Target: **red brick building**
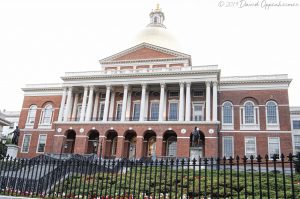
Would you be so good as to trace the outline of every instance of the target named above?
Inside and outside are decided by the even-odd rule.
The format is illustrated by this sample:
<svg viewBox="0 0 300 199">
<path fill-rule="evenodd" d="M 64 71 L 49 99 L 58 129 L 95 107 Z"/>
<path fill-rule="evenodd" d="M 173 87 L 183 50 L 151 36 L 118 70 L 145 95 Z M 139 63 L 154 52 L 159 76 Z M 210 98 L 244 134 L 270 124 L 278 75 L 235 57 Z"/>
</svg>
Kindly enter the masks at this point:
<svg viewBox="0 0 300 199">
<path fill-rule="evenodd" d="M 275 75 L 228 77 L 221 77 L 221 72 L 216 65 L 202 66 L 193 66 L 189 55 L 174 50 L 167 45 L 174 44 L 171 37 L 163 23 L 165 14 L 157 7 L 150 15 L 150 23 L 139 37 L 139 41 L 144 38 L 144 42 L 99 61 L 103 70 L 83 72 L 67 72 L 62 78 L 63 84 L 44 84 L 28 85 L 24 89 L 24 100 L 19 123 L 21 131 L 19 157 L 32 157 L 45 153 L 74 153 L 85 154 L 96 153 L 102 157 L 131 158 L 154 157 L 207 157 L 268 154 L 288 153 L 292 152 L 292 142 L 288 92 L 288 88 L 291 81 L 287 75 Z M 193 139 L 192 132 L 198 127 L 197 135 L 200 139 Z"/>
</svg>

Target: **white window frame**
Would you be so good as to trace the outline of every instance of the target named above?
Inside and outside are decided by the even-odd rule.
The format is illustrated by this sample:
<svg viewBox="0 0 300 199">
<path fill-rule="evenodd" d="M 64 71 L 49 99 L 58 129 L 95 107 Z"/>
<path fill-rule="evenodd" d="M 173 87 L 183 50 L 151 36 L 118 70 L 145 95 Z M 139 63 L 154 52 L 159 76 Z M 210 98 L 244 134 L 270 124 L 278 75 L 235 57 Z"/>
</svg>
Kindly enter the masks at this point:
<svg viewBox="0 0 300 199">
<path fill-rule="evenodd" d="M 140 113 L 141 109 L 141 101 L 139 100 L 135 101 L 133 101 L 133 105 L 132 116 L 132 120 L 135 121 L 139 121 L 139 119 L 141 112 Z M 137 118 L 134 118 L 135 113 L 136 109 L 135 111 L 135 105 L 136 105 L 139 104 L 140 105 L 139 116 L 138 114 Z"/>
<path fill-rule="evenodd" d="M 29 153 L 30 149 L 31 136 L 33 135 L 29 134 L 24 134 L 21 148 L 21 153 Z M 24 148 L 24 143 L 26 135 L 27 136 L 29 136 L 28 149 L 28 151 L 24 151 L 23 148 L 24 150 L 23 146 Z"/>
<path fill-rule="evenodd" d="M 295 136 L 299 136 L 300 138 L 300 134 L 294 134 L 293 137 L 293 154 L 297 154 L 296 151 L 296 147 Z M 299 146 L 300 148 L 300 143 Z M 297 145 L 298 147 L 298 144 Z M 299 150 L 299 152 L 300 152 L 300 151 Z"/>
<path fill-rule="evenodd" d="M 179 119 L 179 100 L 169 100 L 168 107 L 168 121 L 178 121 Z M 177 103 L 177 119 L 174 120 L 170 120 L 170 107 L 171 103 Z"/>
<path fill-rule="evenodd" d="M 222 105 L 222 111 L 221 111 L 222 113 L 222 130 L 233 130 L 234 128 L 234 104 L 233 106 L 232 102 L 228 101 L 225 101 Z M 224 120 L 224 104 L 226 103 L 230 103 L 232 107 L 231 113 L 232 121 L 231 123 L 225 123 L 223 122 Z"/>
<path fill-rule="evenodd" d="M 229 138 L 230 137 L 232 140 L 232 156 L 231 157 L 235 158 L 234 157 L 234 136 L 224 136 L 222 138 L 222 156 L 223 154 L 222 158 L 223 157 L 229 158 L 230 156 L 225 156 L 224 151 L 225 151 L 224 138 Z"/>
<path fill-rule="evenodd" d="M 169 91 L 169 96 L 168 94 L 169 98 L 178 98 L 180 94 L 180 92 L 176 90 L 171 91 L 173 90 Z M 171 93 L 176 93 L 179 94 L 175 96 L 171 96 Z"/>
<path fill-rule="evenodd" d="M 260 123 L 259 112 L 259 108 L 253 101 L 249 100 L 248 100 L 242 105 L 244 106 L 240 107 L 240 130 L 260 130 Z M 254 123 L 245 123 L 245 104 L 249 102 L 253 104 L 254 112 Z"/>
<path fill-rule="evenodd" d="M 102 118 L 101 120 L 101 109 L 102 105 L 104 105 L 103 110 L 103 116 L 104 116 L 105 102 L 103 101 L 102 100 L 99 104 L 99 111 L 98 116 L 98 120 L 102 121 L 104 119 Z"/>
<path fill-rule="evenodd" d="M 152 121 L 158 121 L 159 117 L 159 100 L 151 100 L 150 103 L 150 112 L 149 110 L 150 114 L 149 117 Z M 154 118 L 150 117 L 152 116 L 152 105 L 155 104 L 153 103 L 158 104 L 158 115 L 157 120 L 152 120 Z"/>
<path fill-rule="evenodd" d="M 278 138 L 276 139 L 278 139 L 279 153 L 279 159 L 281 154 L 280 138 L 281 137 L 268 137 L 268 155 L 270 160 L 273 159 L 271 155 L 270 154 L 270 139 Z"/>
<path fill-rule="evenodd" d="M 257 148 L 256 137 L 254 136 L 246 136 L 244 137 L 244 141 L 245 155 L 246 157 L 250 158 L 251 155 L 253 155 L 254 158 L 257 157 Z M 249 139 L 253 139 L 254 137 L 255 150 L 254 154 L 249 155 L 247 155 L 247 151 L 246 142 L 247 144 L 246 140 Z"/>
<path fill-rule="evenodd" d="M 38 109 L 37 105 L 34 104 L 29 107 L 26 121 L 25 128 L 33 128 L 35 123 L 37 111 Z M 35 109 L 35 114 L 33 118 L 35 118 L 30 122 L 29 123 L 30 114 L 33 109 Z"/>
<path fill-rule="evenodd" d="M 39 134 L 38 143 L 36 149 L 36 153 L 42 154 L 45 153 L 46 146 L 47 140 L 47 134 Z M 38 152 L 38 150 L 40 142 L 40 137 L 42 136 L 46 136 L 44 150 L 43 152 Z"/>
<path fill-rule="evenodd" d="M 44 108 L 42 109 L 39 122 L 39 128 L 51 128 L 51 127 L 53 120 L 54 109 L 52 104 L 46 104 Z M 49 106 L 51 106 L 51 110 L 50 123 L 45 123 L 44 121 L 46 108 Z"/>
<path fill-rule="evenodd" d="M 116 121 L 120 121 L 122 116 L 122 105 L 123 107 L 122 101 L 118 101 L 116 104 L 115 119 Z M 118 118 L 118 106 L 121 105 L 120 114 L 120 118 Z"/>
<path fill-rule="evenodd" d="M 201 115 L 202 119 L 202 120 L 199 121 L 204 121 L 204 111 L 205 103 L 202 101 L 193 101 L 192 104 L 192 121 L 196 121 L 194 119 L 195 115 L 194 112 L 195 114 L 194 108 L 195 110 L 194 106 L 197 105 L 201 105 L 202 107 L 202 117 Z"/>
<path fill-rule="evenodd" d="M 266 104 L 265 109 L 266 125 L 266 129 L 269 130 L 280 130 L 279 114 L 278 105 L 275 101 L 271 100 L 270 102 L 269 100 Z M 277 123 L 268 123 L 268 103 L 269 103 L 272 102 L 276 104 L 276 115 Z"/>
</svg>

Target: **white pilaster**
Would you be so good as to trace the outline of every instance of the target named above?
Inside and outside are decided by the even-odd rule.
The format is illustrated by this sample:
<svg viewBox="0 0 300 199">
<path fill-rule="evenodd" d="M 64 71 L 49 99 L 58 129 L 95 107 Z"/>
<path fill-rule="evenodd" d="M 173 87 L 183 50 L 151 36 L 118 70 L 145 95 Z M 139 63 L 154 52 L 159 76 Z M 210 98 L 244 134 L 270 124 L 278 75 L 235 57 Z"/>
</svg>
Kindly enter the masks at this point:
<svg viewBox="0 0 300 199">
<path fill-rule="evenodd" d="M 139 121 L 144 121 L 144 114 L 145 116 L 144 112 L 145 108 L 146 94 L 146 90 L 147 86 L 146 84 L 142 84 L 142 90 L 141 99 L 140 112 L 140 116 Z"/>
<path fill-rule="evenodd" d="M 106 90 L 105 101 L 104 110 L 103 117 L 103 121 L 107 121 L 108 117 L 107 119 L 108 116 L 109 104 L 110 95 L 111 87 L 109 84 L 107 87 L 106 85 Z"/>
<path fill-rule="evenodd" d="M 99 102 L 100 92 L 96 92 L 98 93 L 94 93 L 96 94 L 94 103 L 94 107 L 93 112 L 92 121 L 96 121 L 97 119 L 97 114 Z"/>
<path fill-rule="evenodd" d="M 69 120 L 69 115 L 71 111 L 72 103 L 71 104 L 72 96 L 72 87 L 69 87 L 68 90 L 67 99 L 66 106 L 64 114 L 64 119 L 63 121 L 65 122 Z"/>
<path fill-rule="evenodd" d="M 164 107 L 165 98 L 164 100 L 165 96 L 165 83 L 161 83 L 160 86 L 161 84 L 160 96 L 159 111 L 159 121 L 163 121 L 164 117 L 163 119 Z"/>
<path fill-rule="evenodd" d="M 92 114 L 93 100 L 94 90 L 94 86 L 90 86 L 89 95 L 87 109 L 85 120 L 86 121 L 90 121 L 91 119 Z"/>
<path fill-rule="evenodd" d="M 124 85 L 123 99 L 122 104 L 121 120 L 121 121 L 125 121 L 127 104 L 128 90 L 128 85 Z"/>
<path fill-rule="evenodd" d="M 67 88 L 64 88 L 63 91 L 63 93 L 60 107 L 58 121 L 61 122 L 64 114 L 65 100 L 66 100 Z"/>
<path fill-rule="evenodd" d="M 127 105 L 126 110 L 126 114 L 125 118 L 130 118 L 131 103 L 132 92 L 129 90 L 128 90 Z"/>
<path fill-rule="evenodd" d="M 211 84 L 210 82 L 206 82 L 206 121 L 211 121 L 211 116 L 210 112 L 211 114 L 211 108 L 210 110 L 211 106 L 211 102 L 209 101 L 211 101 L 210 97 L 211 95 L 211 91 L 210 93 L 211 89 Z"/>
<path fill-rule="evenodd" d="M 72 114 L 72 121 L 75 121 L 76 120 L 77 108 L 78 101 L 79 95 L 79 93 L 75 93 L 74 101 L 73 105 Z"/>
<path fill-rule="evenodd" d="M 149 93 L 151 92 L 146 90 L 145 104 L 144 115 L 144 119 L 146 119 L 147 121 L 148 117 L 149 105 Z"/>
<path fill-rule="evenodd" d="M 186 108 L 185 121 L 190 121 L 191 115 L 191 82 L 186 82 Z"/>
<path fill-rule="evenodd" d="M 111 96 L 109 110 L 109 115 L 108 113 L 109 117 L 109 118 L 113 118 L 114 116 L 114 110 L 115 96 L 115 90 L 114 92 L 112 88 L 111 92 Z"/>
<path fill-rule="evenodd" d="M 218 117 L 218 107 L 217 100 L 218 102 L 217 89 L 217 84 L 218 84 L 217 82 L 213 82 L 213 121 L 217 121 Z"/>
<path fill-rule="evenodd" d="M 178 83 L 180 84 L 180 99 L 179 99 L 180 101 L 179 104 L 180 102 L 179 107 L 179 121 L 184 121 L 184 83 L 182 82 Z"/>
<path fill-rule="evenodd" d="M 85 117 L 86 104 L 88 91 L 88 87 L 86 85 L 84 88 L 84 92 L 82 104 L 80 116 L 80 122 L 83 122 Z"/>
</svg>

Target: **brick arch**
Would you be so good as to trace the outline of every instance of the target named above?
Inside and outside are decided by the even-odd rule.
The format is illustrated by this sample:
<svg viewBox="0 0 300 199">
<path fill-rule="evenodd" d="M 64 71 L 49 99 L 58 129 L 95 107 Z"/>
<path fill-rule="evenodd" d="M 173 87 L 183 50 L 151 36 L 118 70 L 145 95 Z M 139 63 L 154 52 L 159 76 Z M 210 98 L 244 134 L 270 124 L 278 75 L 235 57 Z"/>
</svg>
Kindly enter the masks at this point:
<svg viewBox="0 0 300 199">
<path fill-rule="evenodd" d="M 66 137 L 65 143 L 64 146 L 64 153 L 74 153 L 75 142 L 76 138 L 76 131 L 72 129 L 67 129 L 69 130 L 66 130 L 64 134 Z"/>
<path fill-rule="evenodd" d="M 170 156 L 175 157 L 177 154 L 177 133 L 173 130 L 168 130 L 163 133 L 163 137 L 162 154 L 164 156 Z M 173 146 L 175 143 L 175 149 L 171 145 L 172 142 Z M 173 148 L 171 149 L 170 149 L 171 147 Z"/>
<path fill-rule="evenodd" d="M 243 98 L 240 102 L 240 105 L 245 105 L 243 104 L 247 101 L 252 101 L 255 105 L 259 105 L 259 102 L 256 98 L 252 97 L 247 97 Z"/>
<path fill-rule="evenodd" d="M 106 137 L 104 146 L 106 146 L 102 149 L 104 150 L 104 154 L 103 154 L 105 158 L 114 158 L 116 157 L 117 147 L 120 143 L 119 144 L 118 133 L 116 130 L 107 130 L 105 133 L 105 137 Z"/>
<path fill-rule="evenodd" d="M 273 98 L 267 98 L 269 99 L 265 100 L 265 104 L 264 102 L 265 105 L 269 102 L 273 101 L 274 102 L 278 105 L 279 104 L 278 100 L 277 100 Z"/>
<path fill-rule="evenodd" d="M 234 105 L 234 102 L 232 100 L 224 99 L 226 100 L 222 100 L 221 104 L 223 107 L 224 103 L 229 102 L 233 105 Z"/>
<path fill-rule="evenodd" d="M 150 149 L 151 147 L 151 143 L 155 142 L 156 145 L 156 141 L 157 133 L 155 131 L 151 130 L 146 130 L 143 134 L 143 139 L 144 141 L 142 145 L 142 156 L 145 157 L 149 157 L 151 156 L 151 152 L 154 152 Z"/>
<path fill-rule="evenodd" d="M 41 107 L 44 108 L 46 105 L 51 104 L 54 109 L 54 102 L 52 101 L 44 101 L 46 102 L 42 103 Z"/>
<path fill-rule="evenodd" d="M 98 149 L 99 145 L 99 141 L 100 133 L 99 131 L 95 129 L 90 129 L 92 130 L 89 130 L 87 134 L 88 138 L 87 149 L 87 154 L 93 154 L 93 153 L 97 154 Z"/>
</svg>

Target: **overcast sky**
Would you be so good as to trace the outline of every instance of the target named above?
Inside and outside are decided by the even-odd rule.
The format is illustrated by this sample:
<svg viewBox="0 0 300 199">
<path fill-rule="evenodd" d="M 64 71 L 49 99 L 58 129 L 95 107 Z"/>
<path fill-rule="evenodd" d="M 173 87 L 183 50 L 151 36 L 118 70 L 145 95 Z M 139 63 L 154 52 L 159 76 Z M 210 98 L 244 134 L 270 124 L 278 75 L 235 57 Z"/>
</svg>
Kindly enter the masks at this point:
<svg viewBox="0 0 300 199">
<path fill-rule="evenodd" d="M 221 70 L 221 76 L 279 74 L 288 74 L 293 80 L 289 88 L 290 105 L 300 105 L 300 30 L 299 26 L 300 14 L 300 6 L 290 7 L 272 7 L 267 10 L 260 6 L 264 0 L 247 0 L 247 4 L 259 2 L 259 6 L 245 7 L 239 8 L 240 5 L 228 5 L 227 1 L 213 0 L 125 0 L 91 0 L 87 1 L 69 0 L 53 0 L 49 1 L 33 0 L 7 1 L 0 1 L 0 65 L 1 69 L 0 84 L 1 93 L 0 102 L 0 109 L 13 110 L 20 110 L 23 102 L 23 93 L 21 89 L 27 84 L 36 83 L 58 83 L 62 82 L 60 78 L 65 72 L 80 71 L 101 70 L 98 60 L 130 47 L 136 34 L 144 28 L 149 22 L 149 12 L 159 3 L 166 17 L 165 24 L 181 44 L 183 53 L 191 54 L 193 65 L 200 65 L 217 64 Z M 283 2 L 300 3 L 298 0 L 280 0 Z M 265 2 L 280 2 L 278 1 L 270 0 Z"/>
</svg>

